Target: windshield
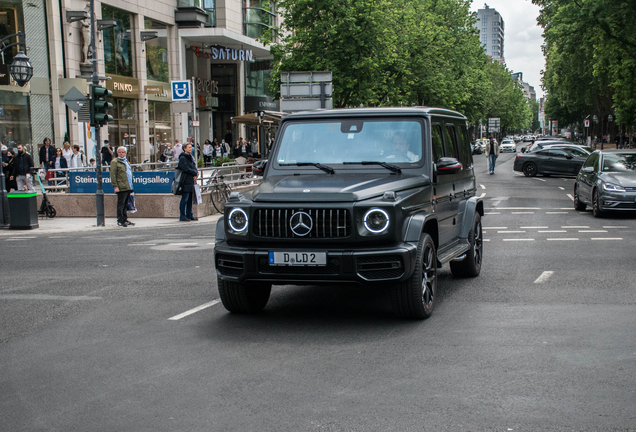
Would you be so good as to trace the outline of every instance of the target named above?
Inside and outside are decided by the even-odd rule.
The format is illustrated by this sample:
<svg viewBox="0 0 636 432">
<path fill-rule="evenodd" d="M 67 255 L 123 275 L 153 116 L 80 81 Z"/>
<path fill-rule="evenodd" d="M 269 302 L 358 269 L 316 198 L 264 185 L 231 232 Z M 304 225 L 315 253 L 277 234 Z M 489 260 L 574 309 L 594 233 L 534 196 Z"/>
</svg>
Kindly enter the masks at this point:
<svg viewBox="0 0 636 432">
<path fill-rule="evenodd" d="M 298 122 L 288 123 L 284 129 L 276 157 L 278 165 L 292 165 L 309 162 L 330 165 L 335 164 L 369 162 L 382 162 L 392 164 L 403 164 L 420 163 L 423 158 L 422 151 L 423 123 L 418 120 L 396 119 L 341 119 L 335 120 Z"/>
<path fill-rule="evenodd" d="M 636 154 L 631 154 L 609 153 L 603 155 L 603 172 L 619 172 L 636 171 Z"/>
</svg>

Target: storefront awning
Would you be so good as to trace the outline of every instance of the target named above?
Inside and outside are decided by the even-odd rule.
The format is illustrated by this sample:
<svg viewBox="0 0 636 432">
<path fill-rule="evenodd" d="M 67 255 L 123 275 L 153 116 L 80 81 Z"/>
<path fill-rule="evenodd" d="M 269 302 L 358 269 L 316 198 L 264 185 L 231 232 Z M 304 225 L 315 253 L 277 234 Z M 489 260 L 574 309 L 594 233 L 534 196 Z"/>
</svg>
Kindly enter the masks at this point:
<svg viewBox="0 0 636 432">
<path fill-rule="evenodd" d="M 274 111 L 263 111 L 262 125 L 278 126 L 282 118 L 286 113 Z M 245 124 L 255 126 L 260 125 L 258 113 L 250 113 L 239 116 L 232 117 L 232 123 L 239 124 Z"/>
</svg>

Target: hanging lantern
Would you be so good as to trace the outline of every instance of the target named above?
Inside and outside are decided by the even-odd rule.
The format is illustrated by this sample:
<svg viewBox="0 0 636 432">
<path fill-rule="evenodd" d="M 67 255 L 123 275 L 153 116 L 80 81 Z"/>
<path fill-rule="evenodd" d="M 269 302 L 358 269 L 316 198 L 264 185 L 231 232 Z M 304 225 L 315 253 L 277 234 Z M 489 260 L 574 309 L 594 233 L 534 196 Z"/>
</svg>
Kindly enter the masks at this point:
<svg viewBox="0 0 636 432">
<path fill-rule="evenodd" d="M 25 84 L 29 82 L 33 75 L 33 68 L 30 62 L 28 57 L 20 50 L 14 58 L 12 63 L 10 66 L 10 73 L 14 81 L 22 88 Z"/>
</svg>

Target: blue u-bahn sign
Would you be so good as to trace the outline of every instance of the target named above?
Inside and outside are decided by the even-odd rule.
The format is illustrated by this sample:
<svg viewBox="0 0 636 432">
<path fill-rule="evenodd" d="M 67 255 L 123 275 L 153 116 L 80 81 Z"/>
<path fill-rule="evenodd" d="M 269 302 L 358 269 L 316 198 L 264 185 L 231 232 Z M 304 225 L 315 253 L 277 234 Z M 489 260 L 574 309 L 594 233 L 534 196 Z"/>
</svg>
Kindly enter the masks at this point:
<svg viewBox="0 0 636 432">
<path fill-rule="evenodd" d="M 133 172 L 134 191 L 137 193 L 171 193 L 171 187 L 174 177 L 174 171 L 154 171 L 150 172 Z M 97 188 L 97 181 L 96 172 L 92 171 L 78 171 L 69 173 L 69 193 L 95 193 Z M 115 193 L 110 180 L 109 172 L 102 172 L 103 189 L 104 193 Z"/>
</svg>

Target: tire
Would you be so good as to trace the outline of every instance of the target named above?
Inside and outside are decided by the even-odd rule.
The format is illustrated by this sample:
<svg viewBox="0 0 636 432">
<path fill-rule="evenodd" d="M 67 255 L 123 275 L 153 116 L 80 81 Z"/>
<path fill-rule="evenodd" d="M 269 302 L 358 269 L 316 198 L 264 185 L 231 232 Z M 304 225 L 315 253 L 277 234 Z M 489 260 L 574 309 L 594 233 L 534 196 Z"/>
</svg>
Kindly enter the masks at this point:
<svg viewBox="0 0 636 432">
<path fill-rule="evenodd" d="M 435 245 L 430 235 L 423 233 L 420 238 L 416 256 L 416 265 L 412 275 L 409 279 L 396 285 L 393 289 L 392 296 L 392 303 L 394 311 L 398 317 L 409 319 L 425 319 L 431 316 L 435 302 L 437 291 L 437 258 Z"/>
<path fill-rule="evenodd" d="M 230 312 L 235 313 L 254 313 L 259 312 L 264 309 L 269 299 L 271 291 L 271 284 L 249 284 L 226 281 L 217 278 L 217 282 L 219 294 L 224 307 Z"/>
<path fill-rule="evenodd" d="M 46 217 L 51 219 L 55 217 L 56 215 L 56 211 L 54 207 L 52 206 L 48 206 L 45 211 Z"/>
<path fill-rule="evenodd" d="M 592 208 L 593 216 L 596 218 L 601 218 L 604 216 L 604 212 L 600 209 L 599 196 L 598 189 L 594 189 L 593 194 L 592 204 Z"/>
<path fill-rule="evenodd" d="M 580 201 L 579 192 L 579 188 L 578 184 L 575 184 L 574 191 L 574 209 L 577 211 L 582 211 L 586 210 L 587 205 L 584 203 Z"/>
<path fill-rule="evenodd" d="M 466 253 L 466 257 L 461 261 L 450 261 L 450 267 L 451 271 L 455 277 L 477 277 L 480 273 L 483 256 L 483 235 L 480 214 L 476 212 L 473 221 L 473 225 L 469 233 L 468 238 L 470 245 L 470 250 Z"/>
<path fill-rule="evenodd" d="M 223 214 L 224 210 L 225 203 L 229 195 L 229 187 L 223 184 L 218 186 L 213 190 L 212 195 L 212 203 L 214 207 L 219 213 Z"/>
<path fill-rule="evenodd" d="M 530 177 L 535 177 L 537 174 L 537 168 L 536 164 L 532 162 L 528 162 L 523 166 L 522 170 L 525 176 Z"/>
</svg>

